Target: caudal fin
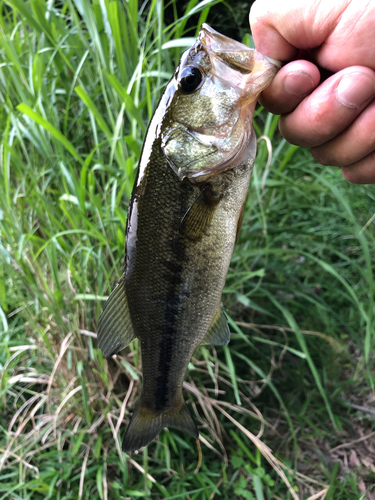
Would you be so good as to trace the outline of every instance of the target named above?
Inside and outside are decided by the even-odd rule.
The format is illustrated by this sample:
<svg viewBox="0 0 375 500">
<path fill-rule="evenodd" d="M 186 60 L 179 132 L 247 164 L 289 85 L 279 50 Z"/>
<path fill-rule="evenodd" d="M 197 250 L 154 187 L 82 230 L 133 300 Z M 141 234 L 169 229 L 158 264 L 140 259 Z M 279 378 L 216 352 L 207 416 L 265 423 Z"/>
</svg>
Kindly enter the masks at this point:
<svg viewBox="0 0 375 500">
<path fill-rule="evenodd" d="M 158 413 L 150 410 L 142 405 L 140 400 L 135 409 L 126 431 L 122 446 L 122 451 L 127 452 L 134 451 L 148 445 L 159 433 L 164 427 L 173 428 L 187 433 L 198 439 L 199 434 L 196 423 L 192 417 L 185 402 L 178 408 Z"/>
</svg>

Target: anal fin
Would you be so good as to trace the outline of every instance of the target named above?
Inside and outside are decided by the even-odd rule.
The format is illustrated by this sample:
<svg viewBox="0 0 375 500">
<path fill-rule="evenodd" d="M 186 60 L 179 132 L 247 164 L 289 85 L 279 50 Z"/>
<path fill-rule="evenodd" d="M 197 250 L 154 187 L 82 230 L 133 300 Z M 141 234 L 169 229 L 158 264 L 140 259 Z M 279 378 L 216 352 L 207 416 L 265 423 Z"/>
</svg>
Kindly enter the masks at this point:
<svg viewBox="0 0 375 500">
<path fill-rule="evenodd" d="M 201 345 L 228 345 L 230 338 L 230 332 L 228 322 L 224 313 L 221 308 L 220 308 L 214 318 L 206 334 L 201 343 Z"/>
<path fill-rule="evenodd" d="M 126 294 L 124 281 L 122 277 L 118 284 L 109 297 L 99 318 L 97 331 L 98 345 L 107 359 L 129 345 L 135 338 L 135 336 L 131 321 Z"/>
</svg>

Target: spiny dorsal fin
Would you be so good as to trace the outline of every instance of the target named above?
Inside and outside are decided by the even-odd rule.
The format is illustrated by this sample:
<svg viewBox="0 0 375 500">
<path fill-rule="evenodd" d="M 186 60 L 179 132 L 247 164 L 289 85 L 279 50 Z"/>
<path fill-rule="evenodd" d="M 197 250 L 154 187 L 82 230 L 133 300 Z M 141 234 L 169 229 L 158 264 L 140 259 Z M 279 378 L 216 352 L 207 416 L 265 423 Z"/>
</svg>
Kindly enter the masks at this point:
<svg viewBox="0 0 375 500">
<path fill-rule="evenodd" d="M 198 241 L 205 235 L 210 225 L 217 206 L 220 200 L 210 196 L 208 186 L 202 190 L 202 191 L 182 219 L 180 227 L 180 234 L 185 237 L 193 241 Z"/>
<path fill-rule="evenodd" d="M 135 338 L 134 331 L 131 322 L 125 290 L 125 284 L 122 277 L 118 284 L 109 297 L 100 316 L 97 329 L 98 345 L 107 359 L 129 345 Z"/>
<path fill-rule="evenodd" d="M 201 343 L 201 345 L 228 345 L 230 338 L 230 332 L 227 320 L 225 314 L 220 308 L 212 321 L 211 325 Z"/>
<path fill-rule="evenodd" d="M 142 399 L 137 403 L 125 434 L 122 445 L 122 451 L 127 452 L 134 451 L 148 445 L 159 433 L 164 427 L 173 428 L 187 433 L 198 439 L 199 433 L 196 424 L 185 403 L 181 397 L 181 404 L 176 408 L 170 408 L 159 412 L 155 412 L 142 405 Z"/>
</svg>

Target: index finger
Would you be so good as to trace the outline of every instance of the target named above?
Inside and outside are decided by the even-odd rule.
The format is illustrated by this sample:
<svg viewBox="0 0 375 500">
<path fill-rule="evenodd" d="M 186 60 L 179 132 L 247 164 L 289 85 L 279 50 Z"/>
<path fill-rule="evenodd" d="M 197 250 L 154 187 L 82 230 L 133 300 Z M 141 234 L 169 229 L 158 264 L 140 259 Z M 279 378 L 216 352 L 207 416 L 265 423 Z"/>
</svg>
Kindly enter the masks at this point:
<svg viewBox="0 0 375 500">
<path fill-rule="evenodd" d="M 289 61 L 296 57 L 299 49 L 311 49 L 321 46 L 337 24 L 339 18 L 346 6 L 346 2 L 332 2 L 328 5 L 321 1 L 301 0 L 295 1 L 265 0 L 256 0 L 252 6 L 250 12 L 250 24 L 256 48 L 262 53 L 270 57 L 284 61 Z"/>
</svg>

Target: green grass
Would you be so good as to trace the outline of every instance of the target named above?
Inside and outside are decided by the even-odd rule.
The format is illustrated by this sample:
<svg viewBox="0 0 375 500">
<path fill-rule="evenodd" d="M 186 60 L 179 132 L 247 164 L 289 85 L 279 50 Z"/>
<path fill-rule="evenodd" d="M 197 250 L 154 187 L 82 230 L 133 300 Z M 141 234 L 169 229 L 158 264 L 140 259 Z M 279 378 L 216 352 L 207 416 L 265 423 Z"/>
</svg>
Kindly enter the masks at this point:
<svg viewBox="0 0 375 500">
<path fill-rule="evenodd" d="M 127 208 L 145 131 L 158 99 L 181 54 L 203 21 L 214 22 L 218 1 L 188 2 L 183 13 L 173 0 L 167 7 L 155 0 L 138 9 L 138 1 L 72 0 L 64 2 L 12 0 L 0 3 L 0 325 L 0 499 L 129 499 L 143 498 L 306 499 L 322 491 L 320 498 L 354 500 L 361 498 L 360 478 L 369 490 L 375 482 L 371 468 L 362 458 L 360 445 L 333 450 L 373 431 L 374 363 L 374 188 L 346 184 L 338 171 L 315 164 L 307 152 L 288 145 L 277 133 L 277 117 L 257 111 L 256 134 L 270 138 L 274 149 L 268 170 L 266 145 L 262 140 L 246 206 L 243 226 L 227 280 L 224 296 L 233 334 L 228 348 L 200 348 L 192 359 L 184 393 L 197 420 L 202 437 L 203 463 L 198 472 L 195 441 L 174 431 L 164 432 L 143 453 L 127 455 L 120 451 L 121 436 L 140 392 L 139 348 L 137 343 L 108 363 L 96 347 L 96 324 L 105 299 L 121 274 Z M 345 468 L 345 454 L 355 448 L 359 466 Z"/>
</svg>

